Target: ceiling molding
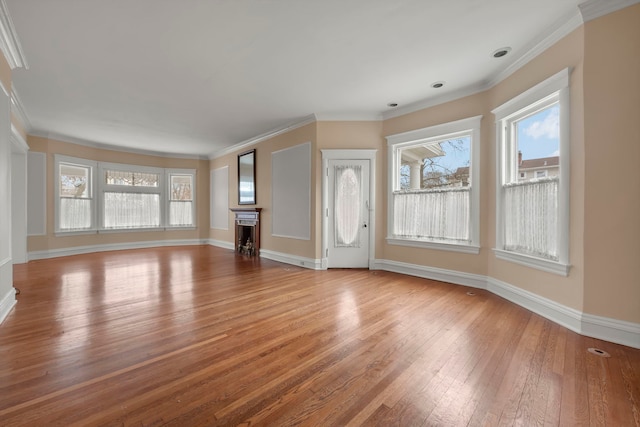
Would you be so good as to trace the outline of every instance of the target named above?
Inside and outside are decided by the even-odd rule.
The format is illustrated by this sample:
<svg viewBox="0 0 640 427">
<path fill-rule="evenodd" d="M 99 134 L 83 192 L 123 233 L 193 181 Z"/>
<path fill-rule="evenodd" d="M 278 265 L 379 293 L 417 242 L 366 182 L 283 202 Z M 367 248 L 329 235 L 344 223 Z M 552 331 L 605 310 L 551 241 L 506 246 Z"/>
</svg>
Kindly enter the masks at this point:
<svg viewBox="0 0 640 427">
<path fill-rule="evenodd" d="M 317 121 L 362 121 L 366 122 L 379 121 L 383 119 L 383 113 L 317 113 L 315 114 Z"/>
<path fill-rule="evenodd" d="M 469 86 L 452 92 L 449 92 L 440 96 L 429 98 L 408 105 L 384 112 L 382 115 L 383 120 L 398 117 L 431 107 L 442 104 L 476 94 L 486 89 L 483 84 Z"/>
<path fill-rule="evenodd" d="M 24 153 L 28 152 L 30 148 L 27 143 L 19 132 L 17 128 L 11 123 L 11 130 L 10 139 L 13 148 L 19 152 Z"/>
<path fill-rule="evenodd" d="M 587 22 L 616 11 L 633 5 L 639 3 L 640 3 L 640 0 L 588 0 L 578 5 L 584 22 Z"/>
<path fill-rule="evenodd" d="M 521 49 L 523 53 L 514 60 L 503 70 L 497 73 L 492 77 L 481 82 L 443 95 L 438 97 L 429 98 L 403 107 L 388 111 L 383 113 L 384 120 L 404 115 L 476 94 L 492 88 L 502 81 L 510 76 L 540 54 L 579 27 L 582 23 L 582 19 L 579 12 L 575 12 L 568 16 L 559 20 Z"/>
<path fill-rule="evenodd" d="M 510 76 L 543 52 L 561 40 L 583 24 L 582 18 L 579 12 L 576 12 L 567 17 L 558 21 L 546 31 L 542 33 L 538 38 L 534 39 L 522 49 L 524 53 L 513 61 L 507 68 L 500 72 L 484 84 L 486 90 L 493 87 Z"/>
<path fill-rule="evenodd" d="M 5 0 L 0 0 L 0 48 L 4 54 L 4 55 L 12 70 L 16 68 L 23 68 L 28 69 L 28 65 L 20 42 L 7 6 Z"/>
<path fill-rule="evenodd" d="M 272 130 L 257 136 L 233 145 L 218 151 L 211 153 L 208 158 L 211 160 L 221 157 L 234 152 L 242 150 L 266 140 L 304 126 L 317 121 L 316 114 L 312 114 L 307 116 L 301 120 Z"/>
<path fill-rule="evenodd" d="M 126 153 L 138 154 L 152 156 L 181 159 L 207 160 L 207 156 L 197 155 L 187 155 L 176 153 L 170 153 L 148 150 L 132 148 L 85 140 L 55 133 L 37 130 L 33 130 L 30 135 L 52 140 L 79 145 L 93 148 L 102 149 Z"/>
<path fill-rule="evenodd" d="M 20 125 L 24 128 L 26 133 L 30 133 L 33 128 L 31 124 L 20 97 L 17 92 L 13 84 L 12 83 L 11 90 L 11 111 L 20 123 Z"/>
</svg>

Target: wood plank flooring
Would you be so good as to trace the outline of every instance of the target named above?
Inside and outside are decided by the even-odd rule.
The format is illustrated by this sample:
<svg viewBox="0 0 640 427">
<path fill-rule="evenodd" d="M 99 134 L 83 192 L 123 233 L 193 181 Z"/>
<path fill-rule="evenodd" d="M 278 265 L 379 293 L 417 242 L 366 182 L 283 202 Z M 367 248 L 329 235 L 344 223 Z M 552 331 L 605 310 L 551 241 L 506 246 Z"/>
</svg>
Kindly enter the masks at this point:
<svg viewBox="0 0 640 427">
<path fill-rule="evenodd" d="M 111 252 L 35 261 L 15 267 L 15 286 L 21 290 L 16 307 L 0 327 L 0 426 L 104 425 L 185 426 L 261 425 L 270 426 L 406 426 L 589 425 L 640 426 L 640 350 L 583 337 L 488 292 L 386 272 L 361 270 L 312 271 L 271 261 L 234 256 L 234 252 L 204 245 Z M 610 353 L 609 359 L 586 352 L 592 346 Z"/>
</svg>

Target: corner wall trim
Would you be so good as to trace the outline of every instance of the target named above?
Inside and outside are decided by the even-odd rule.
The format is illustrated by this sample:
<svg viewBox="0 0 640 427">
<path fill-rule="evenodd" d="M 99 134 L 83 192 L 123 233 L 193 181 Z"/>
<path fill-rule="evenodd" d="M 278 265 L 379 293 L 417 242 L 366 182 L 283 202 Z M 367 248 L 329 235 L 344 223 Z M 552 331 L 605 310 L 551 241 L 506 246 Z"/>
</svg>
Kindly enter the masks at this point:
<svg viewBox="0 0 640 427">
<path fill-rule="evenodd" d="M 0 324 L 3 322 L 17 302 L 15 295 L 15 289 L 11 288 L 3 297 L 0 303 Z"/>
</svg>

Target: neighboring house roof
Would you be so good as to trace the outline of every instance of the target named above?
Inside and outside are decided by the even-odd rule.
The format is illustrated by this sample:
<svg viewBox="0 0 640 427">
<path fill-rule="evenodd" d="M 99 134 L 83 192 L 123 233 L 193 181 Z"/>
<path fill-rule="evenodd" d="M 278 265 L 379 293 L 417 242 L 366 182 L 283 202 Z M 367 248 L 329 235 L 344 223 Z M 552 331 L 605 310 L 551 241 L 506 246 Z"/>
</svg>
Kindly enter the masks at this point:
<svg viewBox="0 0 640 427">
<path fill-rule="evenodd" d="M 559 166 L 559 156 L 550 157 L 533 159 L 522 160 L 519 166 L 519 170 L 527 169 L 531 169 L 548 167 L 553 166 Z"/>
</svg>

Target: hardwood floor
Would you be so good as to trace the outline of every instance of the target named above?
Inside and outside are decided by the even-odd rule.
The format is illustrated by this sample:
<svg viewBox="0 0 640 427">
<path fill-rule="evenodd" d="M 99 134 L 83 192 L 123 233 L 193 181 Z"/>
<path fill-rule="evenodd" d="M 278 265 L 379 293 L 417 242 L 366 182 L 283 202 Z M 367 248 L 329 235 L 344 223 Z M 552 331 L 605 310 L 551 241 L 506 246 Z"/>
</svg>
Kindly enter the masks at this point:
<svg viewBox="0 0 640 427">
<path fill-rule="evenodd" d="M 640 350 L 583 337 L 485 291 L 380 271 L 352 270 L 312 271 L 275 262 L 234 256 L 232 251 L 206 246 L 194 246 L 111 252 L 37 261 L 15 267 L 15 283 L 20 292 L 18 304 L 0 327 L 0 426 L 98 425 L 229 425 L 308 426 L 531 425 L 640 425 Z M 608 358 L 587 352 L 593 346 L 611 354 Z"/>
</svg>

